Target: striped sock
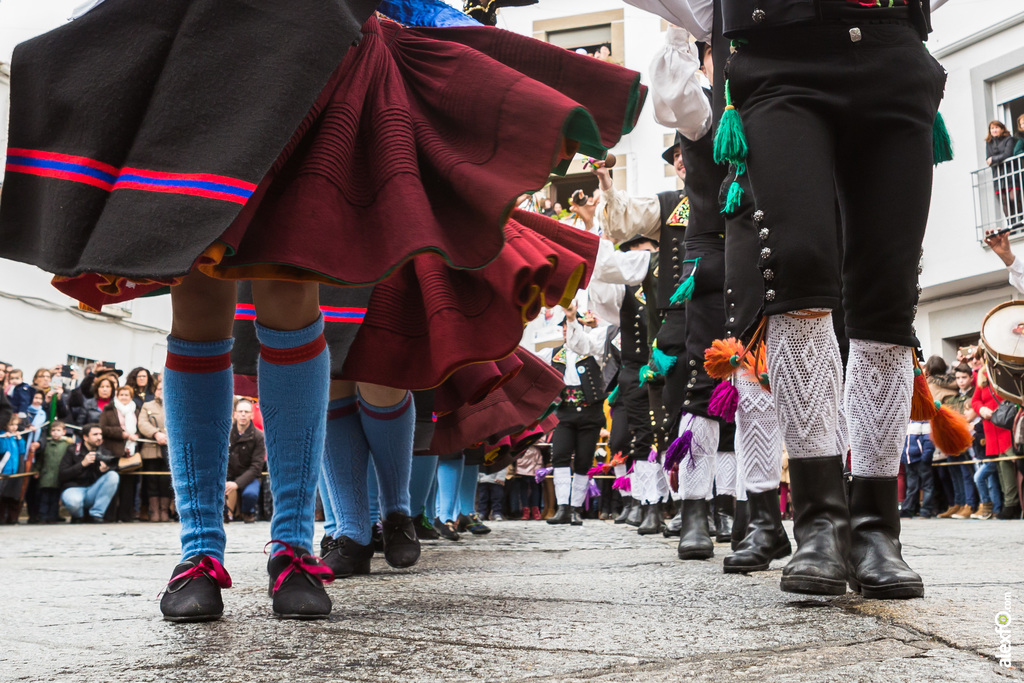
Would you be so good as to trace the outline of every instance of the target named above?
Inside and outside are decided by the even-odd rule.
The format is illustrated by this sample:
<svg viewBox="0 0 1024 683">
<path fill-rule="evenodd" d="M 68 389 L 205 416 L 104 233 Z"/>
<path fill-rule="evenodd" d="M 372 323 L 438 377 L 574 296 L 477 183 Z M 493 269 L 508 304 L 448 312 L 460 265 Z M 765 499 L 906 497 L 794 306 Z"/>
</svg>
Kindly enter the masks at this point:
<svg viewBox="0 0 1024 683">
<path fill-rule="evenodd" d="M 212 556 L 223 563 L 226 539 L 223 525 L 224 493 L 227 471 L 229 438 L 231 423 L 233 382 L 230 357 L 233 339 L 210 342 L 192 342 L 167 336 L 167 353 L 163 381 L 165 392 L 164 401 L 168 439 L 169 460 L 177 510 L 181 521 L 182 560 L 201 554 Z"/>
<path fill-rule="evenodd" d="M 264 419 L 268 465 L 275 504 L 270 537 L 310 551 L 313 547 L 315 491 L 322 460 L 325 438 L 330 368 L 328 351 L 323 334 L 324 323 L 322 316 L 307 328 L 291 331 L 272 330 L 256 323 L 256 332 L 261 345 L 258 373 L 260 405 Z M 282 549 L 275 546 L 274 553 Z"/>
<path fill-rule="evenodd" d="M 412 463 L 413 440 L 415 424 L 415 409 L 411 393 L 407 392 L 403 399 L 393 406 L 381 407 L 371 405 L 359 396 L 359 411 L 360 421 L 372 455 L 380 497 L 380 513 L 383 518 L 394 512 L 409 515 L 410 508 L 409 487 Z"/>
</svg>

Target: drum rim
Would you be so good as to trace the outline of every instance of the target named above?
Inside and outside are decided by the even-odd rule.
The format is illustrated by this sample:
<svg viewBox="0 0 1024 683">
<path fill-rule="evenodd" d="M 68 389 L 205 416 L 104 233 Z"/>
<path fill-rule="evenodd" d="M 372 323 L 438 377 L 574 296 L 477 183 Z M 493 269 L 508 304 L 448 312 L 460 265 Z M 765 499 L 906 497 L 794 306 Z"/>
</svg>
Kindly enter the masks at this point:
<svg viewBox="0 0 1024 683">
<path fill-rule="evenodd" d="M 1013 306 L 1019 306 L 1024 307 L 1024 301 L 1011 300 L 1001 303 L 994 307 L 987 313 L 983 319 L 979 335 L 985 353 L 1006 364 L 1018 365 L 1024 370 L 1024 356 L 1014 356 L 1009 354 L 1001 353 L 992 349 L 985 335 L 985 325 L 991 316 L 1001 309 Z"/>
<path fill-rule="evenodd" d="M 989 358 L 985 358 L 984 367 L 988 380 L 988 386 L 991 392 L 1001 399 L 1015 404 L 1024 406 L 1024 382 L 1022 382 L 1020 387 L 1022 394 L 1013 394 L 1004 389 L 998 384 L 993 376 L 990 366 Z M 1014 364 L 1004 363 L 998 363 L 1013 370 L 1019 370 L 1020 374 L 1024 375 L 1024 366 L 1014 366 Z"/>
</svg>

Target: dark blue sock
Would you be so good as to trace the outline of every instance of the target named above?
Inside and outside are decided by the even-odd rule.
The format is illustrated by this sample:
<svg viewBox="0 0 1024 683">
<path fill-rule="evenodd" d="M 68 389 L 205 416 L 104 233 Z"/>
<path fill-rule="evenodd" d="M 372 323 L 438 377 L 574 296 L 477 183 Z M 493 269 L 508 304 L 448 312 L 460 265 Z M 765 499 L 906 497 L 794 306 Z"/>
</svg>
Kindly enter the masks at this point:
<svg viewBox="0 0 1024 683">
<path fill-rule="evenodd" d="M 210 342 L 191 342 L 167 336 L 167 356 L 163 378 L 169 460 L 177 510 L 181 521 L 182 559 L 202 554 L 212 556 L 223 563 L 226 538 L 223 525 L 224 491 L 227 471 L 229 436 L 231 425 L 233 385 L 230 356 L 233 339 Z"/>
<path fill-rule="evenodd" d="M 436 477 L 436 473 L 438 462 L 438 456 L 434 455 L 413 456 L 410 479 L 410 515 L 415 516 L 426 512 L 429 494 Z M 437 515 L 431 514 L 426 514 L 427 517 L 432 518 Z"/>
<path fill-rule="evenodd" d="M 442 522 L 454 521 L 458 514 L 458 496 L 465 459 L 461 456 L 455 459 L 447 460 L 439 460 L 437 474 L 438 516 Z"/>
<path fill-rule="evenodd" d="M 369 451 L 358 417 L 358 407 L 354 396 L 333 400 L 328 404 L 325 449 L 322 471 L 334 514 L 333 538 L 347 536 L 363 546 L 370 542 L 369 526 L 368 495 L 366 486 Z"/>
<path fill-rule="evenodd" d="M 404 398 L 393 406 L 381 407 L 371 405 L 359 396 L 360 418 L 364 433 L 369 444 L 379 488 L 381 516 L 385 517 L 394 512 L 409 515 L 409 489 L 415 422 L 415 410 L 411 392 L 407 392 Z"/>
<path fill-rule="evenodd" d="M 323 333 L 324 322 L 322 316 L 308 327 L 293 331 L 276 331 L 256 323 L 256 331 L 261 347 L 258 371 L 260 405 L 264 421 L 268 465 L 275 505 L 271 526 L 271 538 L 308 550 L 313 551 L 315 492 L 324 450 L 330 370 L 329 355 Z M 282 550 L 276 544 L 273 553 Z"/>
<path fill-rule="evenodd" d="M 478 476 L 480 467 L 479 465 L 465 465 L 462 473 L 459 492 L 459 513 L 465 515 L 472 515 L 475 511 L 475 500 Z"/>
</svg>

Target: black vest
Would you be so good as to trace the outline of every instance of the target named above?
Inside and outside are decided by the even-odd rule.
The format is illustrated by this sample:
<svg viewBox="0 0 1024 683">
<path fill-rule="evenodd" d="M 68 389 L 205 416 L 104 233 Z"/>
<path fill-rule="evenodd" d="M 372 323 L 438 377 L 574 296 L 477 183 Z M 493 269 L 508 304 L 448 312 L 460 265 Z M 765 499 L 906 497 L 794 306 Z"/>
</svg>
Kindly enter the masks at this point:
<svg viewBox="0 0 1024 683">
<path fill-rule="evenodd" d="M 605 389 L 605 384 L 600 365 L 593 356 L 584 356 L 577 359 L 575 365 L 580 381 L 580 388 L 583 393 L 586 403 L 591 404 L 603 402 L 607 396 Z M 564 345 L 558 347 L 553 351 L 551 364 L 563 379 L 566 368 L 565 362 L 559 359 L 559 353 L 564 350 Z"/>
<path fill-rule="evenodd" d="M 623 365 L 628 363 L 642 365 L 648 363 L 649 353 L 647 315 L 647 304 L 641 286 L 626 285 L 622 306 L 620 308 L 620 352 Z"/>
<path fill-rule="evenodd" d="M 661 211 L 661 230 L 659 239 L 658 306 L 663 309 L 682 307 L 680 305 L 674 306 L 670 304 L 670 298 L 681 280 L 683 268 L 682 262 L 685 258 L 684 235 L 690 216 L 690 204 L 685 190 L 665 191 L 657 195 Z"/>
<path fill-rule="evenodd" d="M 775 28 L 787 26 L 823 23 L 823 0 L 722 0 L 723 32 L 726 37 L 735 38 L 748 36 Z M 930 29 L 930 0 L 908 0 L 909 17 L 920 35 L 922 40 L 926 40 Z M 827 0 L 824 4 L 831 5 L 835 3 Z M 716 65 L 719 70 L 723 65 Z"/>
<path fill-rule="evenodd" d="M 683 161 L 687 170 L 687 190 L 690 206 L 690 216 L 684 239 L 688 242 L 705 238 L 724 240 L 725 223 L 719 202 L 719 193 L 728 170 L 728 166 L 715 164 L 713 152 L 714 128 L 700 139 L 692 141 L 683 137 L 681 146 Z M 711 99 L 711 91 L 705 91 L 706 96 Z"/>
</svg>

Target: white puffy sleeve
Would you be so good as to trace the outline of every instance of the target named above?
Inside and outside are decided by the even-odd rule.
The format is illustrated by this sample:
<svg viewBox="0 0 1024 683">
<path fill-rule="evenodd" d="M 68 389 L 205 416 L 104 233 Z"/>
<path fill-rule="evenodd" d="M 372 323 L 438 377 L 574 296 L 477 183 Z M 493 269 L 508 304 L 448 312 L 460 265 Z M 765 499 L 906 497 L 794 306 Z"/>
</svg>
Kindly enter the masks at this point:
<svg viewBox="0 0 1024 683">
<path fill-rule="evenodd" d="M 689 140 L 698 140 L 709 132 L 712 122 L 712 110 L 710 101 L 704 92 L 699 73 L 699 58 L 696 45 L 689 41 L 689 33 L 684 29 L 672 25 L 666 32 L 666 42 L 655 56 L 650 65 L 651 93 L 657 122 L 667 127 L 676 129 Z"/>
<path fill-rule="evenodd" d="M 713 5 L 713 0 L 626 0 L 627 3 L 656 15 L 675 25 L 684 27 L 699 41 L 708 42 L 711 37 L 714 10 Z"/>
</svg>

